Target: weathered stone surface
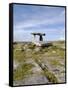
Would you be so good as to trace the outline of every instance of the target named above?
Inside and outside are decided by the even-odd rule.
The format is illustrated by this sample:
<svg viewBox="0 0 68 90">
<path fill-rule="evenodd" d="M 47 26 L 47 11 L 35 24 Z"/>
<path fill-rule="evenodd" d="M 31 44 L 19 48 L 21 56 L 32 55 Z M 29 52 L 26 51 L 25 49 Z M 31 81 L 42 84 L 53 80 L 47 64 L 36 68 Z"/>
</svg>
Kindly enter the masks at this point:
<svg viewBox="0 0 68 90">
<path fill-rule="evenodd" d="M 27 75 L 24 79 L 20 80 L 15 80 L 14 82 L 14 86 L 19 85 L 25 85 L 40 84 L 45 84 L 52 83 L 54 82 L 49 82 L 48 77 L 47 79 L 46 75 L 42 74 L 44 73 L 44 69 L 43 71 L 41 67 L 40 67 L 38 62 L 40 62 L 42 67 L 46 68 L 44 67 L 46 66 L 49 72 L 53 73 L 53 75 L 55 75 L 58 80 L 58 83 L 62 83 L 65 82 L 65 49 L 62 49 L 62 45 L 64 48 L 64 43 L 63 45 L 64 41 L 62 44 L 60 42 L 56 42 L 56 44 L 54 41 L 54 45 L 56 46 L 43 47 L 39 47 L 35 46 L 31 43 L 22 43 L 21 42 L 21 46 L 19 46 L 20 44 L 18 44 L 18 48 L 17 49 L 17 44 L 14 48 L 14 50 L 19 49 L 21 49 L 22 47 L 23 51 L 17 50 L 17 53 L 14 52 L 14 53 L 16 57 L 14 57 L 15 61 L 14 59 L 14 64 L 13 66 L 14 70 L 18 68 L 18 66 L 20 66 L 24 64 L 28 64 L 26 65 L 30 64 L 35 65 L 29 70 L 31 70 L 31 74 Z M 17 58 L 18 60 L 20 56 L 21 59 L 21 61 L 17 60 Z M 24 58 L 21 58 L 23 55 L 24 53 Z M 20 51 L 20 55 L 19 53 Z M 18 61 L 20 62 L 17 62 Z"/>
</svg>

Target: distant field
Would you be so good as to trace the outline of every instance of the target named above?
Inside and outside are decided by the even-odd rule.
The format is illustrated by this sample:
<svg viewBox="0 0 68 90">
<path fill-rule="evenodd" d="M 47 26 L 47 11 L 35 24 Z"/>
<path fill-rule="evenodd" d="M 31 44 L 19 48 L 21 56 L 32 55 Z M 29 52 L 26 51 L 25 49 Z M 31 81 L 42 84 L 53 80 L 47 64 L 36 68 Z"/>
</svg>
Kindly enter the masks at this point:
<svg viewBox="0 0 68 90">
<path fill-rule="evenodd" d="M 47 47 L 46 46 L 44 47 L 39 47 L 34 45 L 33 43 L 29 42 L 17 42 L 13 43 L 13 59 L 14 57 L 13 63 L 14 61 L 13 66 L 13 81 L 15 86 L 18 85 L 24 85 L 39 84 L 57 83 L 64 83 L 65 81 L 65 42 L 63 41 L 56 41 L 52 42 L 49 42 L 53 44 L 52 45 Z"/>
</svg>

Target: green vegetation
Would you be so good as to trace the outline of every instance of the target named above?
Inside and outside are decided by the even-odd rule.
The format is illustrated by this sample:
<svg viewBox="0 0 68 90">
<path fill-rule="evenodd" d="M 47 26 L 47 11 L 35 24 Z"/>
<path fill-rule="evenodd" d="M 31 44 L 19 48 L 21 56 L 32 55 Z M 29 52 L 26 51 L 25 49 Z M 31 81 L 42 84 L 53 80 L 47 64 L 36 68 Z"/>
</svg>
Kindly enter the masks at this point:
<svg viewBox="0 0 68 90">
<path fill-rule="evenodd" d="M 50 82 L 54 83 L 58 83 L 59 82 L 57 78 L 53 73 L 46 69 L 44 69 L 44 74 L 47 78 L 49 81 Z"/>
<path fill-rule="evenodd" d="M 65 55 L 65 49 L 63 48 L 64 46 L 64 42 L 57 41 L 59 42 L 53 42 L 53 45 L 46 47 L 40 47 L 33 45 L 35 44 L 29 43 L 23 43 L 25 42 L 21 43 L 14 43 L 13 46 L 14 47 L 13 50 L 13 57 L 16 62 L 20 64 L 19 65 L 16 69 L 13 70 L 13 80 L 16 81 L 22 80 L 27 77 L 29 78 L 30 75 L 33 75 L 32 69 L 33 70 L 34 67 L 37 67 L 34 65 L 35 63 L 40 67 L 43 73 L 41 74 L 44 76 L 48 79 L 49 82 L 47 83 L 60 83 L 58 82 L 63 80 L 59 80 L 59 77 L 61 77 L 60 79 L 62 78 L 61 74 L 59 74 L 56 76 L 54 72 L 55 71 L 51 71 L 57 68 L 56 67 L 60 66 L 62 70 L 61 71 L 65 70 L 64 69 L 65 63 L 64 64 L 65 60 L 65 57 L 64 59 Z M 61 73 L 60 71 L 60 67 L 59 69 L 59 73 Z M 38 74 L 36 73 L 34 73 L 34 74 Z M 43 62 L 43 67 L 42 65 Z M 44 66 L 46 65 L 47 67 Z M 63 73 L 65 73 L 64 71 Z M 34 61 L 34 64 L 33 63 Z M 49 65 L 51 66 L 48 66 Z"/>
<path fill-rule="evenodd" d="M 57 60 L 51 60 L 50 63 L 51 64 L 56 67 L 59 66 L 65 66 L 63 65 Z"/>
<path fill-rule="evenodd" d="M 26 53 L 19 50 L 14 50 L 14 55 L 13 53 L 14 60 L 16 60 L 18 62 L 24 62 L 26 58 L 25 54 Z"/>
<path fill-rule="evenodd" d="M 41 68 L 43 72 L 42 74 L 50 81 L 48 82 L 54 83 L 58 83 L 59 82 L 57 78 L 53 73 L 53 72 L 50 71 L 47 66 L 46 67 L 43 63 L 43 66 L 41 61 L 36 59 L 35 61 L 37 62 L 37 63 Z"/>
<path fill-rule="evenodd" d="M 28 48 L 33 50 L 35 47 L 35 45 L 33 44 L 29 44 Z"/>
<path fill-rule="evenodd" d="M 22 65 L 15 70 L 14 71 L 13 76 L 13 80 L 21 80 L 25 78 L 27 76 L 31 74 L 31 70 L 33 66 L 34 68 L 34 65 L 32 64 L 24 64 Z"/>
</svg>

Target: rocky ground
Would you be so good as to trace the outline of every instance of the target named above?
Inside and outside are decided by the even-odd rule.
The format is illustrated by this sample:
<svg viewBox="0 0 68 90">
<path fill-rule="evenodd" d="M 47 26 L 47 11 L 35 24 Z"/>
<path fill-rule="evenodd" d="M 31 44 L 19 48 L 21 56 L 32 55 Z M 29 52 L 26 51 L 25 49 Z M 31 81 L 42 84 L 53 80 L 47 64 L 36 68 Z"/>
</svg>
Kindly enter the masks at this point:
<svg viewBox="0 0 68 90">
<path fill-rule="evenodd" d="M 30 85 L 35 84 L 33 85 L 38 84 L 48 84 L 52 83 L 50 84 L 59 83 L 64 83 L 65 81 L 65 45 L 64 41 L 55 41 L 57 42 L 52 42 L 52 45 L 51 46 L 47 46 L 41 47 L 36 46 L 30 42 L 26 43 L 28 42 L 22 42 L 14 43 L 13 46 L 13 56 L 14 60 L 13 67 L 13 82 L 14 86 L 21 85 Z"/>
</svg>

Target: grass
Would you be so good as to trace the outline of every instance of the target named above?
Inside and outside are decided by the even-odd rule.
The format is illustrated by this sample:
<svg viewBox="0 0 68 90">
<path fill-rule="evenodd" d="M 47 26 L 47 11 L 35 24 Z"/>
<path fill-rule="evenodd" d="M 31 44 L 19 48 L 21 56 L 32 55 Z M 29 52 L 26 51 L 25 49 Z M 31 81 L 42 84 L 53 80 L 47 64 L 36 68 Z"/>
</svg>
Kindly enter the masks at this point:
<svg viewBox="0 0 68 90">
<path fill-rule="evenodd" d="M 38 59 L 35 60 L 37 63 L 41 68 L 43 72 L 43 75 L 50 81 L 48 82 L 54 83 L 58 83 L 59 82 L 56 76 L 54 75 L 56 74 L 52 74 L 54 73 L 50 71 L 47 66 L 44 65 L 43 67 L 42 64 L 41 60 L 36 60 Z"/>
<path fill-rule="evenodd" d="M 50 64 L 56 67 L 59 66 L 64 66 L 57 60 L 52 60 L 51 59 Z"/>
<path fill-rule="evenodd" d="M 60 55 L 60 58 L 64 58 L 65 54 L 65 50 L 57 46 L 53 46 L 48 48 L 48 53 L 47 51 L 49 57 L 50 56 L 55 56 L 59 57 Z M 54 52 L 56 53 L 53 53 Z"/>
<path fill-rule="evenodd" d="M 29 44 L 28 48 L 33 50 L 35 47 L 35 45 L 33 44 Z"/>
<path fill-rule="evenodd" d="M 40 49 L 37 51 L 34 50 L 37 48 L 39 48 L 37 47 L 33 44 L 29 43 L 31 44 L 26 44 L 28 45 L 24 44 L 21 44 L 21 45 L 17 43 L 17 45 L 15 42 L 13 52 L 13 56 L 14 60 L 15 60 L 21 64 L 15 71 L 14 69 L 13 75 L 13 79 L 16 80 L 22 80 L 33 73 L 32 72 L 31 69 L 35 66 L 32 64 L 27 64 L 26 65 L 25 60 L 27 63 L 28 59 L 32 58 L 30 59 L 35 60 L 38 65 L 39 65 L 39 62 L 36 61 L 39 61 L 40 60 L 41 65 L 43 61 L 48 60 L 50 60 L 48 62 L 52 65 L 56 67 L 59 66 L 63 66 L 59 60 L 61 60 L 59 59 L 63 60 L 61 59 L 66 60 L 64 59 L 65 53 L 64 49 L 63 49 L 58 46 L 57 47 L 57 43 L 55 47 L 54 45 L 47 47 L 39 47 Z M 50 81 L 48 82 L 57 83 L 59 82 L 55 74 L 48 69 L 46 68 L 44 69 L 43 70 L 43 75 Z M 53 60 L 49 58 L 52 57 L 56 57 L 56 60 Z M 60 45 L 61 46 L 63 42 L 61 42 Z M 25 45 L 27 46 L 24 50 Z M 20 49 L 21 50 L 16 50 L 16 49 Z M 26 50 L 29 49 L 30 49 L 30 51 Z"/>
<path fill-rule="evenodd" d="M 13 53 L 14 60 L 16 60 L 18 62 L 24 62 L 26 58 L 25 52 L 19 51 L 21 50 L 14 50 L 14 55 Z"/>
<path fill-rule="evenodd" d="M 58 83 L 59 82 L 57 78 L 53 73 L 46 69 L 44 71 L 44 75 L 46 76 L 49 81 L 50 82 L 54 83 Z"/>
<path fill-rule="evenodd" d="M 46 54 L 47 52 L 48 56 L 60 56 L 61 58 L 64 58 L 65 54 L 64 50 L 60 48 L 58 48 L 58 46 L 53 46 L 53 45 L 49 47 L 41 47 L 38 52 L 35 51 L 35 47 L 37 48 L 34 44 L 31 44 L 32 43 L 28 44 L 27 48 L 28 47 L 28 49 L 30 49 L 31 50 L 31 52 L 27 52 L 25 53 L 25 51 L 24 48 L 23 48 L 24 46 L 22 46 L 22 47 L 20 46 L 20 44 L 18 44 L 17 45 L 15 43 L 14 54 L 13 55 L 14 55 L 14 59 L 18 60 L 18 61 L 21 61 L 27 58 L 28 54 L 29 54 L 29 56 L 32 56 L 33 57 L 32 53 L 34 53 L 36 55 L 38 54 L 40 56 L 40 55 L 43 56 L 43 54 Z M 16 49 L 21 47 L 22 50 L 16 50 Z M 54 51 L 55 53 L 52 52 Z M 30 54 L 31 54 L 31 55 Z M 35 57 L 35 56 L 34 56 Z"/>
<path fill-rule="evenodd" d="M 14 71 L 13 76 L 13 80 L 23 80 L 26 76 L 31 74 L 31 70 L 33 66 L 34 68 L 34 65 L 32 64 L 24 64 L 22 65 L 15 70 Z"/>
</svg>

